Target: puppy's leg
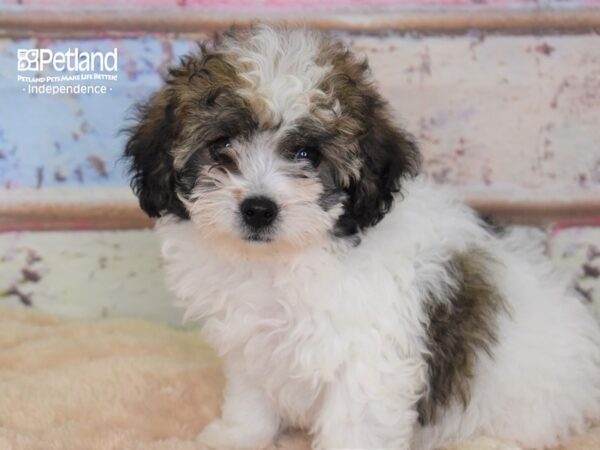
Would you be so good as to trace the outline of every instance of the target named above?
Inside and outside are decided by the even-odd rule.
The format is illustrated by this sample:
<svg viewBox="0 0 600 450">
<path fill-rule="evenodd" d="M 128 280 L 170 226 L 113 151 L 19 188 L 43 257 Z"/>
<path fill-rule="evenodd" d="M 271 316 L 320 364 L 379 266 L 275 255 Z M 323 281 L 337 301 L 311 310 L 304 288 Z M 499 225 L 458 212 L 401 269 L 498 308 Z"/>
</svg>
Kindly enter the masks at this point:
<svg viewBox="0 0 600 450">
<path fill-rule="evenodd" d="M 208 424 L 198 437 L 198 441 L 206 447 L 219 450 L 244 449 L 259 449 L 267 446 L 274 441 L 280 426 L 280 419 L 270 404 L 264 392 L 249 382 L 241 372 L 233 370 L 227 370 L 227 383 L 224 393 L 224 401 L 221 418 L 215 420 Z"/>
<path fill-rule="evenodd" d="M 323 398 L 323 404 L 312 431 L 314 432 L 313 449 L 382 449 L 409 450 L 418 414 L 415 406 L 421 391 L 422 381 L 421 369 L 418 363 L 404 367 L 398 371 L 379 371 L 375 368 L 358 364 L 347 366 L 338 379 L 329 386 Z"/>
</svg>

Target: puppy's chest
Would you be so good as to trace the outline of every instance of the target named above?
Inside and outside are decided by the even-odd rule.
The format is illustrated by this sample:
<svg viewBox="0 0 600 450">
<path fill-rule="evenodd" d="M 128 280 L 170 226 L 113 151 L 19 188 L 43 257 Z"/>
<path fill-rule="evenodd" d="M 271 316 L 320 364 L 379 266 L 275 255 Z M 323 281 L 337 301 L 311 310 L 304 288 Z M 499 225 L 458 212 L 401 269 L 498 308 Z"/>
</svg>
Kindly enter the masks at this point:
<svg viewBox="0 0 600 450">
<path fill-rule="evenodd" d="M 242 361 L 242 365 L 248 376 L 265 390 L 280 412 L 291 423 L 298 426 L 307 426 L 325 383 L 334 379 L 337 370 L 347 355 L 350 344 L 338 331 L 345 326 L 339 322 L 331 303 L 341 294 L 340 286 L 324 287 L 328 284 L 317 274 L 306 276 L 301 272 L 277 276 L 272 273 L 254 273 L 252 278 L 238 288 L 227 292 L 228 307 L 206 320 L 204 331 L 215 346 L 227 357 Z"/>
<path fill-rule="evenodd" d="M 332 380 L 339 366 L 348 359 L 350 353 L 356 354 L 356 347 L 365 348 L 369 339 L 375 340 L 374 345 L 393 336 L 397 338 L 402 329 L 399 319 L 404 313 L 396 309 L 404 305 L 399 300 L 401 293 L 393 274 L 377 264 L 370 266 L 355 265 L 333 258 L 320 258 L 319 261 L 308 261 L 292 266 L 265 266 L 239 275 L 239 283 L 223 286 L 217 296 L 225 299 L 221 308 L 205 320 L 204 329 L 212 342 L 223 353 L 237 353 L 244 358 L 249 372 L 254 373 L 266 383 L 276 384 L 275 379 L 302 380 L 312 383 Z"/>
<path fill-rule="evenodd" d="M 316 273 L 308 274 L 291 270 L 287 272 L 281 270 L 278 274 L 270 270 L 254 271 L 251 276 L 237 287 L 230 286 L 221 295 L 227 298 L 223 308 L 207 320 L 204 329 L 217 331 L 217 346 L 230 351 L 238 351 L 242 353 L 249 369 L 261 372 L 261 367 L 267 367 L 276 376 L 286 374 L 298 378 L 313 377 L 315 371 L 320 367 L 327 352 L 328 343 L 339 326 L 333 305 L 334 297 L 342 296 L 343 288 L 326 287 L 329 283 L 327 279 Z"/>
<path fill-rule="evenodd" d="M 189 298 L 188 311 L 202 320 L 202 330 L 208 341 L 225 357 L 240 365 L 255 382 L 263 387 L 285 417 L 292 423 L 303 426 L 319 403 L 324 388 L 339 377 L 340 368 L 350 361 L 370 361 L 377 356 L 372 349 L 387 347 L 386 354 L 406 355 L 414 351 L 408 348 L 395 350 L 394 345 L 416 341 L 409 331 L 415 327 L 405 327 L 402 322 L 413 315 L 410 310 L 412 302 L 405 298 L 402 286 L 410 278 L 401 278 L 398 263 L 391 269 L 378 258 L 332 256 L 326 253 L 291 264 L 241 264 L 230 267 L 213 262 L 193 265 L 193 271 L 175 259 L 168 260 L 172 283 L 191 289 L 178 291 L 183 298 Z M 200 279 L 203 289 L 194 289 Z"/>
</svg>

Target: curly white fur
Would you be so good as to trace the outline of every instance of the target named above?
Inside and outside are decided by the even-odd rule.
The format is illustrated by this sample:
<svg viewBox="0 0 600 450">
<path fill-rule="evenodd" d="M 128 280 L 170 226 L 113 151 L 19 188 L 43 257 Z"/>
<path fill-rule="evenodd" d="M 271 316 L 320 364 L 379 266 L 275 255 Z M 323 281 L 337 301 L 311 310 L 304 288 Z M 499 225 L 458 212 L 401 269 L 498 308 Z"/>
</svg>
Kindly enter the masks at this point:
<svg viewBox="0 0 600 450">
<path fill-rule="evenodd" d="M 236 167 L 198 166 L 199 180 L 180 199 L 191 221 L 165 216 L 158 222 L 169 285 L 186 307 L 185 318 L 201 321 L 203 334 L 223 357 L 227 383 L 222 418 L 210 424 L 200 435 L 200 442 L 217 449 L 262 447 L 270 443 L 285 427 L 303 427 L 313 435 L 315 448 L 374 448 L 429 450 L 476 435 L 486 435 L 528 447 L 542 448 L 584 428 L 588 419 L 600 418 L 600 330 L 583 304 L 570 292 L 567 282 L 556 275 L 528 237 L 518 230 L 501 238 L 490 235 L 470 209 L 422 179 L 405 182 L 393 208 L 379 223 L 372 219 L 357 236 L 336 237 L 335 226 L 344 211 L 349 190 L 323 204 L 323 192 L 331 179 L 282 154 L 279 144 L 300 118 L 347 114 L 329 92 L 317 88 L 330 67 L 318 58 L 324 41 L 313 33 L 302 31 L 281 32 L 261 27 L 244 37 L 226 37 L 218 53 L 233 64 L 241 81 L 235 92 L 257 117 L 256 131 L 245 136 L 228 136 L 227 149 Z M 419 425 L 418 402 L 429 388 L 429 303 L 451 301 L 460 282 L 447 268 L 455 255 L 482 248 L 495 264 L 483 268 L 504 304 L 494 318 L 497 342 L 488 350 L 478 348 L 472 373 L 467 374 L 470 396 L 466 406 L 455 398 L 431 425 Z M 155 124 L 160 114 L 150 109 L 128 148 L 142 172 L 136 178 L 138 195 L 145 196 L 141 204 L 154 215 L 166 208 L 153 207 L 148 189 L 157 180 L 172 180 L 162 146 L 151 155 L 147 147 L 164 141 L 149 132 L 169 130 L 169 126 Z M 252 242 L 244 228 L 239 203 L 258 195 L 270 198 L 278 207 L 277 219 L 270 228 L 268 241 Z M 357 152 L 345 152 L 354 156 L 332 180 L 346 188 L 361 175 L 364 164 L 384 161 L 382 154 L 360 159 Z M 191 155 L 175 156 L 175 172 L 187 164 Z M 350 90 L 344 108 L 352 108 L 355 92 Z M 196 93 L 193 87 L 183 85 L 185 99 Z M 156 98 L 160 108 L 170 91 Z M 153 194 L 160 200 L 173 202 L 173 197 Z M 363 191 L 377 189 L 373 180 Z M 325 95 L 331 102 L 314 102 Z"/>
<path fill-rule="evenodd" d="M 268 443 L 286 426 L 302 426 L 313 432 L 315 448 L 365 448 L 430 449 L 479 433 L 538 448 L 556 443 L 559 439 L 583 429 L 588 418 L 600 417 L 600 335 L 597 325 L 582 304 L 539 256 L 522 257 L 516 249 L 531 246 L 528 239 L 515 233 L 497 240 L 482 229 L 471 211 L 420 179 L 406 186 L 406 195 L 380 224 L 366 234 L 358 247 L 326 239 L 303 252 L 270 254 L 268 258 L 219 252 L 219 244 L 203 239 L 192 224 L 163 220 L 159 225 L 170 286 L 186 305 L 186 318 L 201 320 L 203 333 L 224 359 L 228 382 L 222 419 L 210 425 L 200 437 L 216 448 L 255 448 Z M 426 384 L 424 292 L 430 288 L 448 289 L 443 263 L 453 253 L 475 245 L 487 249 L 501 265 L 494 278 L 511 312 L 500 316 L 498 343 L 491 358 L 481 353 L 472 385 L 472 398 L 466 409 L 455 403 L 434 426 L 418 427 L 415 405 Z"/>
</svg>

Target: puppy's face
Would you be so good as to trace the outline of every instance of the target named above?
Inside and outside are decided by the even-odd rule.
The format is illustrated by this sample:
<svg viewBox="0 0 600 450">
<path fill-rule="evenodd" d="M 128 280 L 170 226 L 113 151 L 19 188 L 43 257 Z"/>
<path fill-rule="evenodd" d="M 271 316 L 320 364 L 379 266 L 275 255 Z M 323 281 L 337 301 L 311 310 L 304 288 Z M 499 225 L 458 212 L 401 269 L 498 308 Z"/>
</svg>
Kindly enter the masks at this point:
<svg viewBox="0 0 600 450">
<path fill-rule="evenodd" d="M 141 207 L 152 217 L 170 214 L 193 222 L 200 233 L 216 242 L 224 240 L 246 247 L 262 246 L 302 248 L 333 236 L 354 236 L 361 230 L 378 222 L 389 209 L 402 177 L 416 174 L 419 155 L 413 143 L 391 124 L 384 103 L 370 84 L 367 64 L 358 60 L 341 45 L 315 33 L 297 30 L 277 30 L 265 26 L 226 34 L 201 50 L 201 54 L 185 57 L 179 66 L 171 70 L 166 86 L 140 108 L 139 121 L 132 129 L 125 153 L 131 162 L 132 186 L 139 198 Z"/>
</svg>

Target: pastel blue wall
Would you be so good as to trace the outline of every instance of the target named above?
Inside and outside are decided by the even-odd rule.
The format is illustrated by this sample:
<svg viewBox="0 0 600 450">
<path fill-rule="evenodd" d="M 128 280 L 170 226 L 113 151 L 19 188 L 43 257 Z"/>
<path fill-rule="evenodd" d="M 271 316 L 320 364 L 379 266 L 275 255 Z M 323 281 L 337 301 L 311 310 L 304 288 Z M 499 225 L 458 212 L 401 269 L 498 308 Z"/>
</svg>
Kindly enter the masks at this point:
<svg viewBox="0 0 600 450">
<path fill-rule="evenodd" d="M 197 49 L 194 42 L 158 37 L 144 37 L 128 39 L 52 40 L 0 40 L 0 186 L 6 188 L 69 185 L 93 186 L 102 185 L 121 185 L 125 183 L 123 167 L 117 163 L 126 137 L 118 132 L 126 125 L 134 103 L 144 99 L 159 86 L 167 67 L 181 55 Z M 26 93 L 27 83 L 17 82 L 17 49 L 38 47 L 61 51 L 77 48 L 81 51 L 109 51 L 118 48 L 118 81 L 102 81 L 110 90 L 105 94 L 55 95 Z M 55 76 L 52 70 L 46 70 L 41 76 Z M 101 84 L 96 81 L 86 81 L 81 84 Z"/>
</svg>

